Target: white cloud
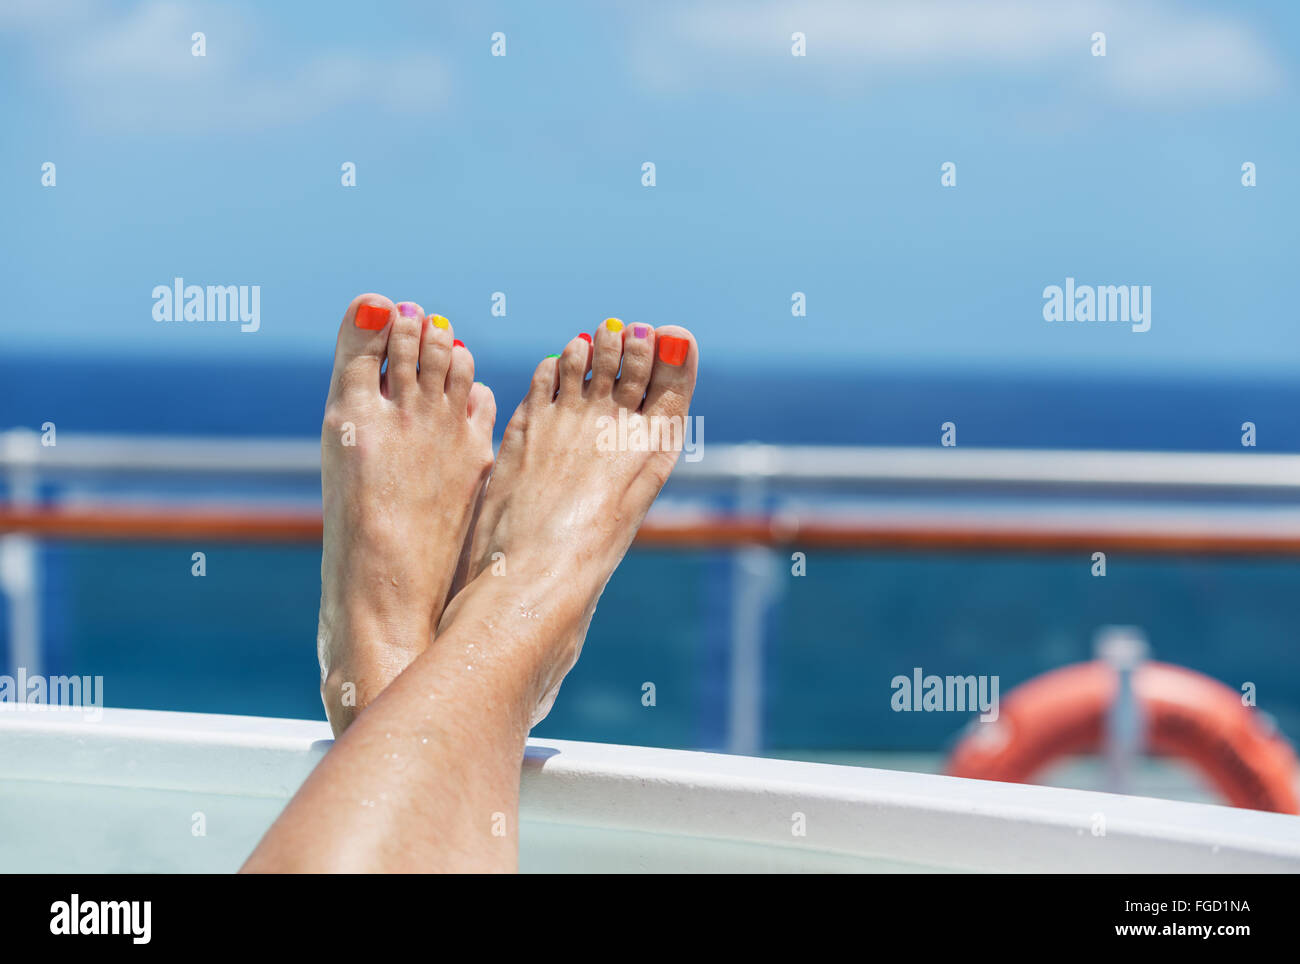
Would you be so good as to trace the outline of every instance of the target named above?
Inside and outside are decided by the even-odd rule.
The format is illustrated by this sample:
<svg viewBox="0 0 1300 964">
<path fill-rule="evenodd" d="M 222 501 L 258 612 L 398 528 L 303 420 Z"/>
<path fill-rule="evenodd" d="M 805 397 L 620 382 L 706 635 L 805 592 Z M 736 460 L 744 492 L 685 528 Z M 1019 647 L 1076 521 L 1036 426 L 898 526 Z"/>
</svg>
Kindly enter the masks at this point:
<svg viewBox="0 0 1300 964">
<path fill-rule="evenodd" d="M 1213 18 L 1182 22 L 1173 30 L 1156 23 L 1143 25 L 1160 38 L 1135 55 L 1116 60 L 1109 84 L 1115 92 L 1137 101 L 1242 100 L 1279 91 L 1285 83 L 1285 74 L 1263 40 L 1244 24 Z"/>
<path fill-rule="evenodd" d="M 807 56 L 797 67 L 831 82 L 870 81 L 886 73 L 957 76 L 991 72 L 1022 77 L 1027 81 L 1096 84 L 1115 97 L 1140 102 L 1239 100 L 1279 90 L 1286 77 L 1266 37 L 1231 11 L 1199 13 L 1158 0 L 980 0 L 877 0 L 871 3 L 842 0 L 809 0 L 805 3 L 724 1 L 656 7 L 656 15 L 633 27 L 639 46 L 630 59 L 641 80 L 649 87 L 690 89 L 713 82 L 737 83 L 736 72 L 743 72 L 751 82 L 766 71 L 786 82 L 791 33 L 800 31 L 807 35 Z M 1090 37 L 1096 30 L 1107 34 L 1107 58 L 1092 58 Z"/>
<path fill-rule="evenodd" d="M 309 51 L 297 57 L 286 56 L 263 35 L 263 28 L 227 7 L 153 0 L 123 12 L 110 12 L 73 0 L 8 0 L 0 21 L 0 34 L 19 38 L 30 51 L 36 70 L 95 125 L 124 132 L 155 129 L 161 124 L 221 131 L 278 126 L 306 120 L 343 105 L 361 105 L 394 112 L 428 112 L 444 106 L 448 87 L 446 70 L 435 58 L 389 54 L 376 60 L 348 52 Z M 205 58 L 191 55 L 191 35 L 203 31 L 207 46 Z"/>
</svg>

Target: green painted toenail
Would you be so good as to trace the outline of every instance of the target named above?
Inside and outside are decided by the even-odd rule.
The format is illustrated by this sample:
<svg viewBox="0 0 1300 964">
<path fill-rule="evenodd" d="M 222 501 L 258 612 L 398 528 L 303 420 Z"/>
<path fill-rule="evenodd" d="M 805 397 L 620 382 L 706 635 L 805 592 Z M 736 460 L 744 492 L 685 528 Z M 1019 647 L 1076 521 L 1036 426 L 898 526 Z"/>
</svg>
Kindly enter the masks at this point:
<svg viewBox="0 0 1300 964">
<path fill-rule="evenodd" d="M 556 358 L 560 357 L 558 353 L 554 353 L 556 354 L 549 354 L 544 357 L 546 358 Z"/>
</svg>

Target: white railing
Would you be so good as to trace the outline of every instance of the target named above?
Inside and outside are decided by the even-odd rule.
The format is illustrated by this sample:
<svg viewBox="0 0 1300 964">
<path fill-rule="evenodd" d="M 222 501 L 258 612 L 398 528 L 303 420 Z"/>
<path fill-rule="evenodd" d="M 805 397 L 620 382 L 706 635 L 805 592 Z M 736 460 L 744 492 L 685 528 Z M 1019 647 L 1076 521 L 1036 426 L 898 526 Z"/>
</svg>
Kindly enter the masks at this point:
<svg viewBox="0 0 1300 964">
<path fill-rule="evenodd" d="M 1216 491 L 1251 493 L 1271 492 L 1300 498 L 1300 455 L 1264 453 L 1243 449 L 1241 453 L 1214 453 L 1083 450 L 809 446 L 750 444 L 708 444 L 700 461 L 680 460 L 673 476 L 675 484 L 738 484 L 746 480 L 868 490 L 876 486 L 947 485 L 967 488 L 1132 490 L 1201 493 Z M 79 474 L 182 474 L 310 477 L 319 475 L 319 444 L 315 439 L 248 439 L 60 434 L 56 445 L 44 446 L 30 429 L 0 433 L 0 471 L 8 476 L 33 472 L 53 478 Z"/>
<path fill-rule="evenodd" d="M 672 495 L 703 489 L 728 495 L 737 524 L 713 526 L 717 542 L 734 548 L 727 749 L 735 753 L 756 754 L 762 746 L 761 708 L 764 616 L 779 591 L 775 534 L 784 527 L 817 546 L 938 548 L 968 545 L 1073 552 L 1083 545 L 1170 552 L 1198 551 L 1300 553 L 1300 455 L 1109 451 L 739 445 L 710 444 L 699 461 L 679 460 L 669 487 Z M 155 437 L 62 433 L 47 447 L 31 429 L 0 433 L 0 473 L 12 507 L 34 508 L 41 482 L 76 483 L 83 489 L 102 479 L 144 479 L 154 483 L 173 477 L 313 481 L 319 477 L 319 446 L 315 440 Z M 39 569 L 31 530 L 0 533 L 0 584 L 9 599 L 10 663 L 40 672 Z M 884 493 L 892 499 L 855 507 L 856 531 L 839 519 L 816 527 L 792 521 L 802 489 L 870 497 Z M 705 520 L 686 515 L 673 527 L 653 512 L 642 534 L 663 545 L 684 545 Z M 932 497 L 956 494 L 1000 495 L 1001 501 L 939 507 Z"/>
</svg>

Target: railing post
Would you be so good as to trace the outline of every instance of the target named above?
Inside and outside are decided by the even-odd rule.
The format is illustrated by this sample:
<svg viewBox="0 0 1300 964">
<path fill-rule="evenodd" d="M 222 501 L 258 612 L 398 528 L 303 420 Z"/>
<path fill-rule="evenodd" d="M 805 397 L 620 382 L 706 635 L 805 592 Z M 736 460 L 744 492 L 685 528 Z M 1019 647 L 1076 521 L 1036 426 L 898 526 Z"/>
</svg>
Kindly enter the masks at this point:
<svg viewBox="0 0 1300 964">
<path fill-rule="evenodd" d="M 1137 627 L 1109 626 L 1099 631 L 1095 648 L 1096 656 L 1116 670 L 1117 682 L 1114 701 L 1107 715 L 1103 740 L 1103 753 L 1106 764 L 1106 791 L 1114 793 L 1128 793 L 1137 768 L 1138 760 L 1144 750 L 1145 719 L 1134 685 L 1134 673 L 1146 658 L 1149 650 L 1144 635 Z"/>
<path fill-rule="evenodd" d="M 15 672 L 22 666 L 29 675 L 42 674 L 39 563 L 36 541 L 27 535 L 12 533 L 0 536 L 0 590 L 5 594 L 8 616 L 9 666 Z M 39 435 L 29 429 L 14 429 L 0 435 L 0 446 L 10 467 L 7 481 L 8 499 L 16 507 L 36 506 L 39 495 L 37 462 L 40 454 Z"/>
<path fill-rule="evenodd" d="M 771 602 L 773 553 L 760 545 L 736 548 L 733 555 L 731 603 L 731 655 L 729 671 L 729 702 L 727 748 L 730 753 L 753 756 L 763 749 L 763 679 L 765 619 Z M 743 516 L 758 516 L 764 513 L 770 452 L 762 445 L 753 445 L 744 450 L 739 463 L 736 511 Z"/>
</svg>

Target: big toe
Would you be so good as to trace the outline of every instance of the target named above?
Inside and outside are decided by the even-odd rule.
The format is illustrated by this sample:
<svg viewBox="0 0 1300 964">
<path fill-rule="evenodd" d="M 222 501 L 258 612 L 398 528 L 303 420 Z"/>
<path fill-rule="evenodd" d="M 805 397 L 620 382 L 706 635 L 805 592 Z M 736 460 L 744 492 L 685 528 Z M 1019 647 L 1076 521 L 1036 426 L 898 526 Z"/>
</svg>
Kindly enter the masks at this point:
<svg viewBox="0 0 1300 964">
<path fill-rule="evenodd" d="M 698 346 L 692 334 L 685 328 L 670 325 L 657 328 L 655 334 L 655 357 L 642 411 L 647 415 L 672 416 L 685 416 L 695 387 L 698 362 Z"/>
<path fill-rule="evenodd" d="M 382 295 L 368 293 L 359 296 L 352 301 L 344 315 L 337 337 L 333 372 L 331 378 L 331 394 L 352 395 L 368 392 L 378 394 L 380 390 L 380 374 L 386 354 L 390 327 L 395 314 L 393 302 Z"/>
</svg>

